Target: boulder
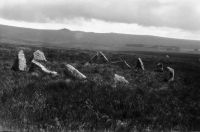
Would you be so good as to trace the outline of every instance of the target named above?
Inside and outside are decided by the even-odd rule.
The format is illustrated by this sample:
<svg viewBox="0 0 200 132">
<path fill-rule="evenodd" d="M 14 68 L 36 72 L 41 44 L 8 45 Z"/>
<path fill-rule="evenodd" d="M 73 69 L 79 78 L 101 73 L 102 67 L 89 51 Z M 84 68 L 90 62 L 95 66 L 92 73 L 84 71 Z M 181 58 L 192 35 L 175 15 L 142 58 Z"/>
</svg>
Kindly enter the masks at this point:
<svg viewBox="0 0 200 132">
<path fill-rule="evenodd" d="M 68 84 L 72 82 L 72 80 L 67 78 L 66 80 L 65 78 L 65 82 Z"/>
<path fill-rule="evenodd" d="M 25 55 L 23 50 L 20 50 L 18 53 L 18 54 L 12 67 L 12 70 L 17 71 L 26 71 L 27 67 Z"/>
<path fill-rule="evenodd" d="M 31 75 L 35 77 L 39 77 L 39 73 L 37 72 L 32 72 Z"/>
<path fill-rule="evenodd" d="M 141 58 L 138 58 L 136 66 L 136 69 L 140 69 L 144 71 L 145 70 L 144 67 L 143 60 L 142 62 Z"/>
<path fill-rule="evenodd" d="M 87 61 L 84 65 L 84 67 L 86 67 L 90 66 L 90 63 L 88 62 Z"/>
<path fill-rule="evenodd" d="M 77 79 L 86 79 L 87 77 L 75 68 L 71 65 L 69 64 L 64 65 L 66 66 L 66 68 L 67 72 L 66 70 L 67 74 L 68 74 L 74 78 Z"/>
<path fill-rule="evenodd" d="M 128 84 L 129 82 L 125 79 L 126 78 L 117 74 L 114 74 L 114 87 L 116 87 L 116 85 L 120 83 L 124 84 Z"/>
<path fill-rule="evenodd" d="M 39 50 L 38 50 L 34 52 L 33 55 L 33 60 L 38 61 L 45 61 L 43 62 L 47 61 L 47 60 L 43 52 Z"/>
<path fill-rule="evenodd" d="M 117 132 L 130 132 L 131 130 L 131 128 L 129 128 L 128 124 L 129 123 L 124 121 L 118 120 L 116 122 L 116 126 L 114 131 Z"/>
</svg>

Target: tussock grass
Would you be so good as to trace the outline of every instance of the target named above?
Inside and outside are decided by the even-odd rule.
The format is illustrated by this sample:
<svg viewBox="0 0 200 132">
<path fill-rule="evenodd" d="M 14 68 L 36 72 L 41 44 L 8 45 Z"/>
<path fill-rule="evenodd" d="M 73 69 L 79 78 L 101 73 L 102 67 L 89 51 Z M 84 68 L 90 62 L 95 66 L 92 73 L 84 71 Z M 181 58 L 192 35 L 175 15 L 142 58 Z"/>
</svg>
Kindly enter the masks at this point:
<svg viewBox="0 0 200 132">
<path fill-rule="evenodd" d="M 2 49 L 6 52 L 1 53 L 0 75 L 0 118 L 8 127 L 11 123 L 17 129 L 23 129 L 31 131 L 40 131 L 44 130 L 48 131 L 87 130 L 93 131 L 96 130 L 125 131 L 134 130 L 143 130 L 147 129 L 154 130 L 169 130 L 173 129 L 184 130 L 197 130 L 197 127 L 200 122 L 200 107 L 199 103 L 200 99 L 200 85 L 199 80 L 200 74 L 198 63 L 187 64 L 186 66 L 181 65 L 185 62 L 184 58 L 180 57 L 167 61 L 158 54 L 150 56 L 140 54 L 144 61 L 146 71 L 137 71 L 134 69 L 124 69 L 116 65 L 104 64 L 92 64 L 88 66 L 83 66 L 84 62 L 88 61 L 93 52 L 89 51 L 84 51 L 42 48 L 49 61 L 49 67 L 54 70 L 58 71 L 61 76 L 54 78 L 50 76 L 46 75 L 37 78 L 26 72 L 15 72 L 10 70 L 14 58 L 12 58 L 16 52 L 11 53 L 7 56 L 9 50 L 15 51 L 16 49 L 11 47 L 7 47 L 8 50 Z M 70 78 L 63 73 L 65 63 L 70 63 L 78 69 L 88 77 L 87 81 L 73 80 L 72 78 L 71 82 L 66 82 L 65 79 Z M 154 72 L 154 66 L 159 60 L 175 68 L 175 81 L 170 83 L 166 81 L 167 72 L 161 73 Z M 122 53 L 118 55 L 115 53 L 109 52 L 107 57 L 115 59 L 122 56 L 134 67 L 138 55 L 124 54 Z M 128 85 L 119 84 L 115 89 L 113 86 L 114 81 L 112 76 L 116 73 L 123 76 L 131 83 Z M 31 54 L 35 47 L 25 50 L 27 59 L 31 58 Z M 195 59 L 191 55 L 190 60 Z"/>
</svg>

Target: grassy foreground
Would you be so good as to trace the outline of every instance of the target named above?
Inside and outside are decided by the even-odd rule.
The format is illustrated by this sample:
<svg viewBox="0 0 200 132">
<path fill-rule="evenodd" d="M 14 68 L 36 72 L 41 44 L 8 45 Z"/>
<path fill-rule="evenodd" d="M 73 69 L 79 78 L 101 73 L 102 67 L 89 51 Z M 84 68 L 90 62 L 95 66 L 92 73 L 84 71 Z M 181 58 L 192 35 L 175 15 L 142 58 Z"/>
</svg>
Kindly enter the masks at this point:
<svg viewBox="0 0 200 132">
<path fill-rule="evenodd" d="M 200 63 L 198 60 L 199 55 L 181 54 L 170 54 L 170 59 L 165 58 L 165 54 L 158 53 L 136 52 L 104 52 L 108 58 L 114 61 L 121 57 L 125 59 L 133 67 L 136 63 L 136 58 L 140 57 L 143 59 L 146 71 L 137 71 L 133 68 L 128 70 L 116 65 L 104 64 L 94 64 L 87 66 L 83 66 L 84 62 L 88 61 L 95 52 L 84 50 L 69 50 L 49 48 L 24 47 L 15 47 L 11 45 L 0 45 L 0 114 L 1 124 L 16 129 L 28 131 L 56 131 L 79 130 L 92 131 L 99 130 L 103 131 L 107 130 L 114 131 L 140 131 L 155 130 L 159 131 L 164 130 L 177 130 L 181 131 L 194 130 L 199 130 L 200 118 Z M 19 49 L 24 49 L 27 60 L 30 60 L 32 54 L 35 49 L 41 49 L 46 55 L 50 69 L 58 71 L 60 75 L 59 77 L 52 77 L 47 75 L 43 75 L 39 78 L 33 76 L 29 73 L 25 72 L 15 72 L 10 70 L 16 56 Z M 63 71 L 64 69 L 63 64 L 70 63 L 74 66 L 88 77 L 87 81 L 72 80 L 69 84 L 65 80 L 70 77 L 66 76 Z M 175 82 L 166 82 L 167 72 L 162 73 L 154 72 L 154 67 L 159 62 L 163 62 L 165 66 L 172 66 L 175 70 Z M 112 87 L 114 81 L 113 78 L 114 73 L 124 76 L 130 83 L 129 85 L 119 85 L 115 88 Z"/>
</svg>

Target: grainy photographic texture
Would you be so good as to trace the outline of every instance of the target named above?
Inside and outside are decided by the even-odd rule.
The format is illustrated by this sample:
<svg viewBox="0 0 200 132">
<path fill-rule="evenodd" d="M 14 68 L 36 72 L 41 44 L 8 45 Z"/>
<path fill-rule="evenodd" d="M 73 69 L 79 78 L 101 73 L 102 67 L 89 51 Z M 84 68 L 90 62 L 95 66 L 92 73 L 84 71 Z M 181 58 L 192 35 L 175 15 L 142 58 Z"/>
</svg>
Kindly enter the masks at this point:
<svg viewBox="0 0 200 132">
<path fill-rule="evenodd" d="M 0 131 L 33 132 L 75 132 L 79 131 L 84 132 L 92 131 L 103 132 L 167 132 L 200 131 L 200 0 L 0 0 Z"/>
</svg>

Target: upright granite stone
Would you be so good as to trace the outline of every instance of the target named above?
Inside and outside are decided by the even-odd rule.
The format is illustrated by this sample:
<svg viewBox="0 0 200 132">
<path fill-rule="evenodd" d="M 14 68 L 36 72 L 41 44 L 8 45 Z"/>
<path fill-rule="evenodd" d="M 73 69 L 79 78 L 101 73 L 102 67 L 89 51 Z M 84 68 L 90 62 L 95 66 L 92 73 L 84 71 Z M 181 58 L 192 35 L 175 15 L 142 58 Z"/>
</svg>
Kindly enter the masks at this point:
<svg viewBox="0 0 200 132">
<path fill-rule="evenodd" d="M 25 55 L 23 50 L 20 50 L 18 53 L 18 54 L 12 67 L 12 70 L 17 71 L 26 71 L 27 67 Z"/>
</svg>

